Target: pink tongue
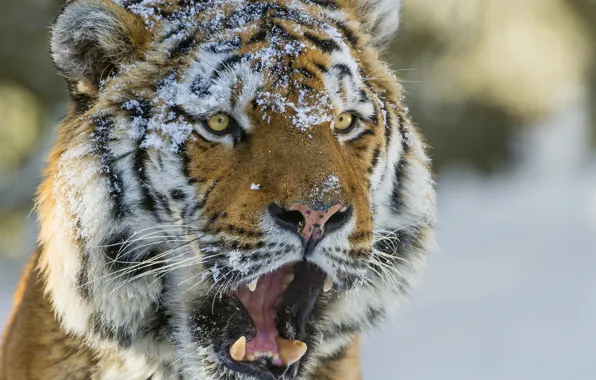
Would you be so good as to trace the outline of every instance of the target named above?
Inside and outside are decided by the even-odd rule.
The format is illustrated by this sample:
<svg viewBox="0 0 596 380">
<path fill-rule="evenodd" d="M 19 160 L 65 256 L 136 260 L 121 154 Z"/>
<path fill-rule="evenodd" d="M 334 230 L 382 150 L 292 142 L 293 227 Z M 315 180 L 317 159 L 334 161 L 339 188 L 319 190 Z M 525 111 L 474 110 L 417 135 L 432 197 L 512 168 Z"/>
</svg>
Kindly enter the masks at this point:
<svg viewBox="0 0 596 380">
<path fill-rule="evenodd" d="M 257 330 L 255 338 L 248 342 L 247 341 L 246 358 L 250 356 L 256 357 L 255 353 L 268 353 L 279 354 L 278 346 L 275 338 L 279 335 L 276 327 L 275 320 L 276 313 L 275 309 L 284 291 L 282 288 L 284 273 L 283 269 L 258 278 L 259 280 L 257 287 L 253 293 L 246 286 L 237 291 L 237 296 L 247 309 L 252 318 Z M 282 359 L 271 359 L 274 365 L 283 366 Z"/>
</svg>

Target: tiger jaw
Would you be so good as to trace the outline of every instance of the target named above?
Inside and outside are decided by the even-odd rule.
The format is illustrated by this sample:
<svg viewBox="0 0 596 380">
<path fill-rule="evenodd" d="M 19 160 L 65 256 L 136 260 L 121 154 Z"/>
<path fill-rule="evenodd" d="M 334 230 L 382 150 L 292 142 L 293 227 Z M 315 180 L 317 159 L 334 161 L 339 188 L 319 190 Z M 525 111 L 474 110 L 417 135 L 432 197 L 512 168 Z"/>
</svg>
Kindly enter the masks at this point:
<svg viewBox="0 0 596 380">
<path fill-rule="evenodd" d="M 222 346 L 220 354 L 225 357 L 223 364 L 233 370 L 262 378 L 278 378 L 287 374 L 294 376 L 298 371 L 301 359 L 308 354 L 308 344 L 304 342 L 309 339 L 308 325 L 321 293 L 329 292 L 333 286 L 329 276 L 312 264 L 303 261 L 293 265 L 285 266 L 273 272 L 260 276 L 236 291 L 235 296 L 240 302 L 243 308 L 250 316 L 253 326 L 247 326 L 247 332 L 232 338 L 232 343 Z"/>
</svg>

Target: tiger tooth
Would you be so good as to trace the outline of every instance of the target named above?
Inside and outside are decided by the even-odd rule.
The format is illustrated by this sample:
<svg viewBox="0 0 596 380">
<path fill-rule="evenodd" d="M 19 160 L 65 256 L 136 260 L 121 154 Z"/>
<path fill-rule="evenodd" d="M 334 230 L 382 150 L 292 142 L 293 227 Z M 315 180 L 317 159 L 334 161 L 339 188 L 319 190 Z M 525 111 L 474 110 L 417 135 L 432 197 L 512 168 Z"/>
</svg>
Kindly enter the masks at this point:
<svg viewBox="0 0 596 380">
<path fill-rule="evenodd" d="M 284 276 L 283 281 L 282 281 L 284 285 L 288 285 L 294 280 L 295 276 L 293 272 L 289 272 L 291 273 L 288 273 Z"/>
<path fill-rule="evenodd" d="M 330 291 L 333 287 L 333 282 L 329 276 L 326 276 L 324 284 L 323 291 L 326 293 Z"/>
<path fill-rule="evenodd" d="M 258 283 L 259 278 L 257 278 L 247 285 L 247 286 L 251 292 L 254 292 L 256 290 Z"/>
<path fill-rule="evenodd" d="M 231 346 L 229 352 L 230 352 L 230 356 L 236 361 L 243 361 L 245 357 L 246 353 L 246 337 L 242 336 Z"/>
<path fill-rule="evenodd" d="M 278 346 L 279 356 L 284 364 L 288 366 L 293 364 L 302 358 L 306 352 L 308 348 L 306 344 L 302 342 L 295 340 L 291 341 L 284 339 L 278 336 L 276 339 Z"/>
</svg>

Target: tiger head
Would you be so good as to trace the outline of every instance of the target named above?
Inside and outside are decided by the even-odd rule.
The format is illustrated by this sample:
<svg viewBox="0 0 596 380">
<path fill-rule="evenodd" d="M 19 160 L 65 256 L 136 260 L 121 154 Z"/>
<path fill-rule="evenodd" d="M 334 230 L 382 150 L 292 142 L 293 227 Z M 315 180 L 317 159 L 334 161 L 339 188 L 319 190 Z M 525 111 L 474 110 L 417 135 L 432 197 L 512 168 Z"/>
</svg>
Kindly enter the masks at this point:
<svg viewBox="0 0 596 380">
<path fill-rule="evenodd" d="M 137 1 L 75 0 L 66 5 L 52 28 L 51 49 L 56 66 L 66 80 L 74 104 L 62 124 L 38 198 L 41 223 L 42 265 L 54 309 L 64 328 L 101 350 L 111 349 L 147 359 L 156 371 L 174 370 L 196 379 L 308 378 L 320 362 L 339 353 L 360 332 L 378 322 L 408 290 L 433 243 L 435 194 L 422 139 L 409 121 L 398 81 L 377 54 L 397 29 L 399 0 L 279 0 Z"/>
</svg>

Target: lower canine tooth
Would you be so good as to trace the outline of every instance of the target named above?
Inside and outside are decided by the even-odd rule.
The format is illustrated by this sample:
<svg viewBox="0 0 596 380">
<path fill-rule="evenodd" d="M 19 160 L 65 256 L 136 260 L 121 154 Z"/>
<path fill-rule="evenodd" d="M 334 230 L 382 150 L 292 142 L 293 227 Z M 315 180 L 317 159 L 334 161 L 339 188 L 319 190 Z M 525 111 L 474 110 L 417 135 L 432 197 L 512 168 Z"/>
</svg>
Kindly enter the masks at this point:
<svg viewBox="0 0 596 380">
<path fill-rule="evenodd" d="M 250 283 L 247 286 L 251 292 L 254 292 L 256 289 L 258 282 L 259 279 L 257 278 Z"/>
<path fill-rule="evenodd" d="M 325 293 L 329 291 L 333 288 L 333 283 L 330 277 L 328 276 L 326 276 L 324 284 L 323 290 Z"/>
<path fill-rule="evenodd" d="M 294 279 L 295 277 L 294 273 L 289 273 L 285 275 L 283 279 L 283 284 L 287 285 L 291 283 Z"/>
<path fill-rule="evenodd" d="M 244 360 L 246 352 L 246 338 L 243 336 L 237 340 L 230 348 L 230 356 L 236 361 L 240 361 Z"/>
<path fill-rule="evenodd" d="M 279 356 L 285 365 L 290 365 L 296 362 L 302 358 L 306 352 L 308 347 L 305 343 L 295 340 L 292 341 L 286 340 L 278 336 L 276 339 L 278 346 Z"/>
</svg>

